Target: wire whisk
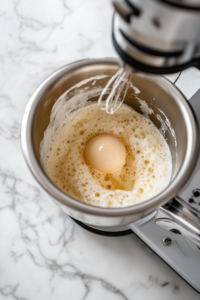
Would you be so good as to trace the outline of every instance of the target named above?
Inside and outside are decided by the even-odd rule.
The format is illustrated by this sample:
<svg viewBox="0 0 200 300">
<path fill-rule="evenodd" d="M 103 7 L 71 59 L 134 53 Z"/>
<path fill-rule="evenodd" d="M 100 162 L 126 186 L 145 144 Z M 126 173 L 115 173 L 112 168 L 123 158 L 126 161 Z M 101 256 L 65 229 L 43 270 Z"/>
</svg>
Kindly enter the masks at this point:
<svg viewBox="0 0 200 300">
<path fill-rule="evenodd" d="M 129 85 L 128 83 L 130 78 L 130 72 L 126 69 L 123 67 L 118 70 L 118 71 L 108 82 L 101 94 L 98 101 L 98 104 L 102 110 L 106 110 L 107 114 L 112 114 L 118 110 L 118 109 L 122 104 L 125 98 Z M 106 100 L 104 106 L 103 99 L 102 101 L 104 95 L 107 95 L 105 94 L 109 94 Z"/>
</svg>

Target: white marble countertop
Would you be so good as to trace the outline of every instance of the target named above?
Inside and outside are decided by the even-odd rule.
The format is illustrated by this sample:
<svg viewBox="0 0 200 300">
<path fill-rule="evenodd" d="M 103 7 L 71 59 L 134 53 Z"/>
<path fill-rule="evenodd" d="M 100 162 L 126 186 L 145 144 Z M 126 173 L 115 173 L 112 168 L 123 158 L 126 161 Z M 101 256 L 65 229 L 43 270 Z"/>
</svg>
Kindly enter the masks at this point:
<svg viewBox="0 0 200 300">
<path fill-rule="evenodd" d="M 56 69 L 70 62 L 84 58 L 93 57 L 116 56 L 111 41 L 111 25 L 112 7 L 109 0 L 2 0 L 0 7 L 0 141 L 1 148 L 0 153 L 0 300 L 28 300 L 71 299 L 75 300 L 124 299 L 146 299 L 151 300 L 186 299 L 197 300 L 200 296 L 141 241 L 134 235 L 118 238 L 112 238 L 97 236 L 79 227 L 66 215 L 59 210 L 48 198 L 44 191 L 40 188 L 30 173 L 22 156 L 20 142 L 20 126 L 23 113 L 30 96 L 43 79 Z M 200 72 L 193 68 L 182 73 L 176 84 L 188 98 L 200 87 Z M 176 80 L 177 73 L 169 78 Z"/>
</svg>

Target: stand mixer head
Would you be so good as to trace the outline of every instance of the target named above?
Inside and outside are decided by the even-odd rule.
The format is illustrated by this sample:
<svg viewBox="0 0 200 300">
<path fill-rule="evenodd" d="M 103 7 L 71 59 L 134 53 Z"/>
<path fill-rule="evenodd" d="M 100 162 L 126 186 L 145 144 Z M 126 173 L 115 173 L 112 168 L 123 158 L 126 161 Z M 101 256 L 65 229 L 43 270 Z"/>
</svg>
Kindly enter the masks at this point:
<svg viewBox="0 0 200 300">
<path fill-rule="evenodd" d="M 112 33 L 112 38 L 115 49 L 123 61 L 134 68 L 144 72 L 158 74 L 168 74 L 181 71 L 192 66 L 200 68 L 200 38 L 199 34 L 200 22 L 200 0 L 184 0 L 180 1 L 176 0 L 124 0 L 122 1 L 114 1 L 115 13 L 113 18 Z"/>
<path fill-rule="evenodd" d="M 194 66 L 200 69 L 200 40 L 199 36 L 200 18 L 200 0 L 195 0 L 191 1 L 187 0 L 131 0 L 113 1 L 116 13 L 114 14 L 112 28 L 112 38 L 114 46 L 121 59 L 122 68 L 116 74 L 108 83 L 102 92 L 99 102 L 99 106 L 108 113 L 113 114 L 122 104 L 128 88 L 128 79 L 131 73 L 139 71 L 155 74 L 168 74 L 181 71 L 189 67 Z M 104 94 L 109 94 L 105 102 L 105 109 L 101 102 Z"/>
</svg>

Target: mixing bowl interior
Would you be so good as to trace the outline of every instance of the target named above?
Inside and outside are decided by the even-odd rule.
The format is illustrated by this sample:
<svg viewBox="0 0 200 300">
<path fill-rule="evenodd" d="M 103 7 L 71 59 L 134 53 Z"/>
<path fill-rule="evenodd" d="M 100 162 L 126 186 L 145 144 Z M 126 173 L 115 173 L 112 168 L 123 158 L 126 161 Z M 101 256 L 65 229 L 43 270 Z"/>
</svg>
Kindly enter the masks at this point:
<svg viewBox="0 0 200 300">
<path fill-rule="evenodd" d="M 174 179 L 179 171 L 184 160 L 187 146 L 187 132 L 183 113 L 179 99 L 181 95 L 172 84 L 163 77 L 150 75 L 141 73 L 134 73 L 131 77 L 132 84 L 140 90 L 140 94 L 134 95 L 133 89 L 129 88 L 125 101 L 126 104 L 134 108 L 137 112 L 142 113 L 141 109 L 141 105 L 137 98 L 144 100 L 154 113 L 150 114 L 149 117 L 158 128 L 160 129 L 163 124 L 163 121 L 171 125 L 171 131 L 166 129 L 165 137 L 171 151 L 173 164 L 172 176 L 171 180 Z M 104 64 L 97 63 L 77 68 L 67 72 L 61 72 L 59 76 L 56 80 L 45 92 L 42 96 L 37 106 L 34 119 L 32 132 L 33 144 L 37 159 L 40 163 L 39 151 L 40 145 L 44 132 L 49 124 L 51 111 L 52 107 L 57 99 L 67 90 L 76 84 L 85 79 L 102 74 L 113 75 L 119 68 L 118 64 L 108 63 Z M 97 84 L 103 87 L 107 84 L 108 78 L 100 79 Z M 89 86 L 94 87 L 90 81 L 82 87 Z M 89 100 L 97 101 L 98 97 Z"/>
</svg>

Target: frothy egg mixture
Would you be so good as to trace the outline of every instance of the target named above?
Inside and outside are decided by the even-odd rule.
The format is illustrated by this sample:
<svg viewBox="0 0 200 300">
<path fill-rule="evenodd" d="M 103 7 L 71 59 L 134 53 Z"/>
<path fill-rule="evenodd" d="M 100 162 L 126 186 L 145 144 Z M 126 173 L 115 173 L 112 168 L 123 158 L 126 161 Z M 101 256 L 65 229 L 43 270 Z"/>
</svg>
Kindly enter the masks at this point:
<svg viewBox="0 0 200 300">
<path fill-rule="evenodd" d="M 90 104 L 84 107 L 79 108 L 67 116 L 60 125 L 56 132 L 51 137 L 48 147 L 47 144 L 41 144 L 41 148 L 46 148 L 45 155 L 42 156 L 43 164 L 48 175 L 53 182 L 65 193 L 81 201 L 94 206 L 118 208 L 133 205 L 142 202 L 151 198 L 160 192 L 169 184 L 171 175 L 172 167 L 171 155 L 169 147 L 164 138 L 154 124 L 148 119 L 126 105 L 122 105 L 113 115 L 108 114 L 100 109 L 97 104 Z M 96 137 L 106 138 L 111 148 L 111 152 L 106 150 L 108 160 L 113 157 L 112 153 L 112 149 L 116 149 L 119 160 L 112 161 L 113 165 L 110 169 L 104 166 L 98 155 L 99 144 L 103 143 Z M 98 143 L 93 145 L 92 141 Z"/>
</svg>

